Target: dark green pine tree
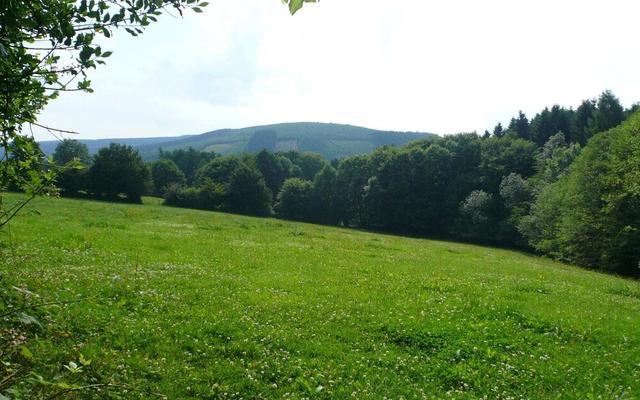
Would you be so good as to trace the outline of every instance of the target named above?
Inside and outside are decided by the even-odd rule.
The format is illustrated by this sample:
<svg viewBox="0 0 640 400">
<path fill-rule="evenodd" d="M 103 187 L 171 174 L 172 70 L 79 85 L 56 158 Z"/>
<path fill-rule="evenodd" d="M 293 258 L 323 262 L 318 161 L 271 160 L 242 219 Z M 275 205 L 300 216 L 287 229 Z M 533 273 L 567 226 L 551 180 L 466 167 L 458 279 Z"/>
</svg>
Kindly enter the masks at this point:
<svg viewBox="0 0 640 400">
<path fill-rule="evenodd" d="M 520 110 L 517 118 L 512 118 L 508 130 L 509 132 L 516 135 L 521 138 L 527 140 L 531 140 L 531 131 L 529 121 L 525 114 Z"/>
<path fill-rule="evenodd" d="M 576 108 L 574 121 L 575 125 L 575 136 L 570 140 L 579 143 L 583 146 L 587 141 L 591 135 L 594 125 L 594 121 L 596 109 L 596 104 L 595 100 L 584 100 L 578 108 Z"/>
<path fill-rule="evenodd" d="M 494 127 L 493 134 L 493 135 L 497 137 L 501 137 L 504 136 L 505 132 L 503 127 L 501 123 L 499 123 Z"/>
</svg>

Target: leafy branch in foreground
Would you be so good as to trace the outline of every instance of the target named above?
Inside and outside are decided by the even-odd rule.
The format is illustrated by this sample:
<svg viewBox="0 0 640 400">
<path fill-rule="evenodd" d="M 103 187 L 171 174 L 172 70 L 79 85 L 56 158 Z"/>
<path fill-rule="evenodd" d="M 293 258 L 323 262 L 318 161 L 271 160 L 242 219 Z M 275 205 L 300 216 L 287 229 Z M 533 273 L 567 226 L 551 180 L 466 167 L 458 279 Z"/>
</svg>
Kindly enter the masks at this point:
<svg viewBox="0 0 640 400">
<path fill-rule="evenodd" d="M 187 8 L 199 13 L 209 3 L 199 0 L 47 0 L 29 1 L 7 0 L 0 3 L 0 194 L 9 189 L 19 190 L 27 193 L 25 204 L 33 197 L 43 193 L 55 180 L 55 169 L 42 167 L 43 157 L 35 142 L 23 132 L 24 127 L 39 127 L 55 135 L 70 132 L 53 128 L 37 123 L 38 113 L 62 92 L 73 91 L 91 92 L 91 82 L 87 77 L 87 71 L 103 64 L 113 52 L 104 50 L 98 42 L 105 38 L 109 38 L 120 28 L 134 36 L 139 35 L 164 12 L 181 15 Z M 0 197 L 0 226 L 6 224 L 16 213 L 5 209 Z"/>
<path fill-rule="evenodd" d="M 293 15 L 303 7 L 304 3 L 315 3 L 319 1 L 320 0 L 282 0 L 284 4 L 288 5 L 290 13 Z"/>
</svg>

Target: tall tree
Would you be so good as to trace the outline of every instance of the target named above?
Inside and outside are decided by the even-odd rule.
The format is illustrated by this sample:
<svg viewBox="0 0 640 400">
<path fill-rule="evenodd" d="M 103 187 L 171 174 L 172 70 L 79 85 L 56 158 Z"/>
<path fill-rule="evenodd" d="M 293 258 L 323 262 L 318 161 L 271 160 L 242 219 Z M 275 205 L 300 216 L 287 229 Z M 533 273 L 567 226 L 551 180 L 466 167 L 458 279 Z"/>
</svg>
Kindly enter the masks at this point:
<svg viewBox="0 0 640 400">
<path fill-rule="evenodd" d="M 336 188 L 337 218 L 346 226 L 352 225 L 363 226 L 366 220 L 363 198 L 365 192 L 365 188 L 371 176 L 369 158 L 366 156 L 352 156 L 341 160 L 337 170 L 337 179 Z"/>
<path fill-rule="evenodd" d="M 576 132 L 574 141 L 580 143 L 581 145 L 585 145 L 588 139 L 592 136 L 592 132 L 595 130 L 594 126 L 595 122 L 596 104 L 595 100 L 584 100 L 576 110 L 575 115 L 575 132 Z"/>
<path fill-rule="evenodd" d="M 548 140 L 541 149 L 536 160 L 536 173 L 534 180 L 537 186 L 550 184 L 561 178 L 564 174 L 568 172 L 569 167 L 578 155 L 581 149 L 579 144 L 575 143 L 572 144 L 567 142 L 563 133 L 559 132 Z"/>
<path fill-rule="evenodd" d="M 57 145 L 53 155 L 54 162 L 59 166 L 68 166 L 58 173 L 56 183 L 63 195 L 75 195 L 87 187 L 86 176 L 86 168 L 91 162 L 88 149 L 86 145 L 76 140 L 69 139 L 65 139 Z"/>
<path fill-rule="evenodd" d="M 320 154 L 309 152 L 289 151 L 281 154 L 290 159 L 290 161 L 300 169 L 300 177 L 306 180 L 312 181 L 317 173 L 321 171 L 324 166 L 328 164 L 324 157 Z"/>
<path fill-rule="evenodd" d="M 624 109 L 619 100 L 611 91 L 608 90 L 603 92 L 598 99 L 594 116 L 593 134 L 606 131 L 619 125 L 624 120 L 625 116 Z"/>
<path fill-rule="evenodd" d="M 568 173 L 559 180 L 543 189 L 532 208 L 532 214 L 523 221 L 522 230 L 533 247 L 540 251 L 580 265 L 638 276 L 640 257 L 640 114 L 634 114 L 631 118 L 617 128 L 598 134 L 591 139 L 572 165 Z"/>
<path fill-rule="evenodd" d="M 326 165 L 315 177 L 313 184 L 312 199 L 313 221 L 325 224 L 337 224 L 336 209 L 336 193 L 337 171 L 330 165 Z"/>
<path fill-rule="evenodd" d="M 310 221 L 312 218 L 312 208 L 311 210 L 313 191 L 313 186 L 311 182 L 303 180 L 299 178 L 289 178 L 284 183 L 280 192 L 277 197 L 277 201 L 275 207 L 276 215 L 282 218 L 303 221 Z"/>
<path fill-rule="evenodd" d="M 229 183 L 234 172 L 242 163 L 239 157 L 230 156 L 228 157 L 219 157 L 212 160 L 202 166 L 196 173 L 196 177 L 195 181 L 196 185 L 201 185 L 205 180 L 209 180 L 215 183 L 226 185 Z"/>
<path fill-rule="evenodd" d="M 67 164 L 75 159 L 85 164 L 90 163 L 90 157 L 88 148 L 85 144 L 73 139 L 65 139 L 57 145 L 53 154 L 53 159 L 57 165 L 62 165 Z"/>
<path fill-rule="evenodd" d="M 504 136 L 504 132 L 505 134 L 503 127 L 501 123 L 499 123 L 494 127 L 493 131 L 493 135 L 497 137 L 501 137 Z"/>
<path fill-rule="evenodd" d="M 104 197 L 110 199 L 117 199 L 122 195 L 126 196 L 127 201 L 139 203 L 142 195 L 148 191 L 150 186 L 150 174 L 139 153 L 130 146 L 121 145 L 113 143 L 107 148 L 101 149 L 96 155 L 89 171 L 90 186 L 94 194 L 99 197 Z"/>
<path fill-rule="evenodd" d="M 270 216 L 272 212 L 272 193 L 266 185 L 264 179 L 258 169 L 249 166 L 242 162 L 232 173 L 230 179 L 227 191 L 227 201 L 226 210 L 236 213 L 260 216 Z"/>
<path fill-rule="evenodd" d="M 552 128 L 551 136 L 561 132 L 565 135 L 565 139 L 570 143 L 574 143 L 578 141 L 574 137 L 576 136 L 575 131 L 575 112 L 571 109 L 567 109 L 558 105 L 554 105 L 551 109 L 550 120 L 551 120 Z"/>
<path fill-rule="evenodd" d="M 256 165 L 262 174 L 268 187 L 272 193 L 279 193 L 281 186 L 285 180 L 293 175 L 293 165 L 291 161 L 285 157 L 271 153 L 265 150 L 261 150 L 256 156 Z"/>
<path fill-rule="evenodd" d="M 186 180 L 185 176 L 175 163 L 169 159 L 161 159 L 151 164 L 151 171 L 154 190 L 154 194 L 159 195 L 164 195 L 165 192 L 170 185 L 175 185 L 180 186 L 185 184 Z"/>
<path fill-rule="evenodd" d="M 218 156 L 213 152 L 198 151 L 191 147 L 187 149 L 178 149 L 171 151 L 165 151 L 160 149 L 159 154 L 159 158 L 172 160 L 184 174 L 188 184 L 193 184 L 196 179 L 196 173 L 201 166 Z"/>
<path fill-rule="evenodd" d="M 463 237 L 484 242 L 492 242 L 496 241 L 495 233 L 495 200 L 492 194 L 481 190 L 475 190 L 470 193 L 460 205 L 460 211 L 462 222 L 466 227 L 462 232 Z"/>
<path fill-rule="evenodd" d="M 490 193 L 498 193 L 499 185 L 503 178 L 513 172 L 525 177 L 533 176 L 535 163 L 535 156 L 537 152 L 537 148 L 534 143 L 518 138 L 509 136 L 501 138 L 492 138 L 482 141 L 480 169 L 483 177 L 483 188 Z"/>
<path fill-rule="evenodd" d="M 573 110 L 562 107 L 558 105 L 554 105 L 550 110 L 546 108 L 535 116 L 531 121 L 531 131 L 532 139 L 539 146 L 544 145 L 550 137 L 561 131 L 565 136 L 570 142 L 579 141 L 573 136 L 577 136 L 575 132 L 575 116 Z"/>
<path fill-rule="evenodd" d="M 551 112 L 546 106 L 541 112 L 535 115 L 531 122 L 531 131 L 532 139 L 540 146 L 545 143 L 550 136 L 555 133 L 554 130 L 555 128 L 552 123 L 551 118 Z"/>
<path fill-rule="evenodd" d="M 531 140 L 531 134 L 529 121 L 525 114 L 520 110 L 517 118 L 512 118 L 509 125 L 508 130 L 511 134 L 516 135 L 516 136 L 526 140 Z"/>
</svg>

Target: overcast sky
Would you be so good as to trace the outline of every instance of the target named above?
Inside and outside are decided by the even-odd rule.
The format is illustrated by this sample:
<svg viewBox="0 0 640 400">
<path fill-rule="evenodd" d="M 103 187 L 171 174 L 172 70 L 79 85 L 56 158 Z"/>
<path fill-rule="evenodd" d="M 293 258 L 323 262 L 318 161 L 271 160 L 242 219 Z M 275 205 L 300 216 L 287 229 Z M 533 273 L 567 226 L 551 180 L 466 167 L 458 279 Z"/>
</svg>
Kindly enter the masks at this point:
<svg viewBox="0 0 640 400">
<path fill-rule="evenodd" d="M 164 17 L 137 39 L 123 32 L 104 42 L 102 48 L 115 51 L 106 65 L 91 73 L 95 94 L 66 93 L 49 105 L 39 120 L 48 125 L 80 132 L 79 138 L 170 136 L 201 133 L 219 128 L 235 128 L 279 122 L 315 121 L 345 123 L 381 129 L 435 132 L 441 134 L 490 129 L 498 122 L 506 123 L 520 108 L 530 116 L 547 105 L 559 104 L 576 107 L 582 99 L 593 97 L 610 88 L 626 106 L 640 100 L 640 53 L 638 47 L 640 0 L 465 0 L 443 1 L 421 0 L 328 0 L 308 5 L 292 18 L 280 0 L 213 0 L 202 15 L 188 12 L 183 19 Z"/>
</svg>

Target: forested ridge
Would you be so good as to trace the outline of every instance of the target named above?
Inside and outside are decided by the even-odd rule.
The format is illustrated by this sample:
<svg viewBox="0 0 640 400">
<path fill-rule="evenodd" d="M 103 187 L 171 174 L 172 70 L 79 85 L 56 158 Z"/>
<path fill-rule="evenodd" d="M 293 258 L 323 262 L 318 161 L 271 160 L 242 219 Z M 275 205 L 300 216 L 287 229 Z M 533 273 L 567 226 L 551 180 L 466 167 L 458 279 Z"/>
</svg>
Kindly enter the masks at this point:
<svg viewBox="0 0 640 400">
<path fill-rule="evenodd" d="M 78 156 L 91 166 L 83 171 L 67 171 L 59 180 L 63 195 L 90 196 L 136 202 L 146 193 L 163 196 L 167 205 L 281 218 L 416 236 L 443 238 L 527 249 L 587 267 L 628 275 L 638 275 L 640 256 L 640 115 L 637 104 L 625 110 L 613 93 L 606 91 L 596 99 L 585 100 L 576 110 L 555 105 L 538 113 L 530 120 L 521 111 L 504 127 L 499 122 L 491 132 L 458 134 L 415 141 L 404 147 L 381 147 L 370 154 L 327 160 L 317 154 L 293 151 L 273 152 L 254 146 L 254 152 L 231 156 L 223 156 L 191 149 L 160 151 L 158 161 L 147 165 L 133 148 L 115 144 L 101 150 L 91 159 L 81 144 L 66 140 L 56 150 L 54 157 L 59 164 Z"/>
<path fill-rule="evenodd" d="M 137 150 L 145 161 L 154 161 L 158 159 L 160 149 L 169 151 L 192 148 L 199 151 L 216 153 L 220 155 L 235 155 L 244 152 L 265 149 L 272 152 L 293 150 L 303 152 L 307 151 L 320 154 L 329 159 L 346 157 L 352 155 L 368 153 L 383 145 L 405 145 L 412 141 L 428 137 L 432 133 L 383 131 L 350 125 L 326 123 L 296 122 L 249 127 L 240 129 L 222 129 L 195 135 L 171 137 L 82 140 L 79 141 L 87 145 L 91 154 L 94 154 L 103 147 L 108 147 L 111 142 L 131 146 Z M 59 141 L 53 140 L 39 143 L 44 153 L 48 155 L 53 153 Z"/>
</svg>

